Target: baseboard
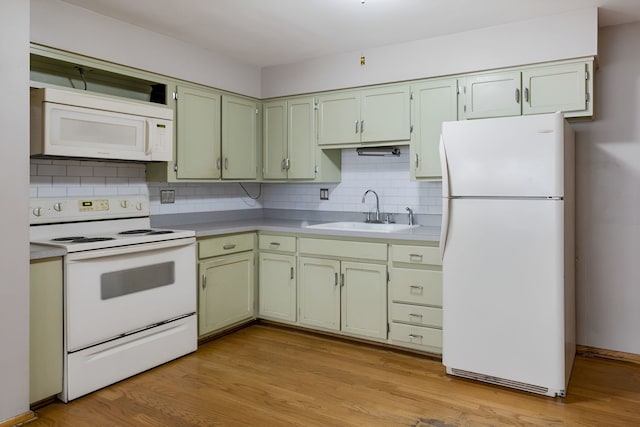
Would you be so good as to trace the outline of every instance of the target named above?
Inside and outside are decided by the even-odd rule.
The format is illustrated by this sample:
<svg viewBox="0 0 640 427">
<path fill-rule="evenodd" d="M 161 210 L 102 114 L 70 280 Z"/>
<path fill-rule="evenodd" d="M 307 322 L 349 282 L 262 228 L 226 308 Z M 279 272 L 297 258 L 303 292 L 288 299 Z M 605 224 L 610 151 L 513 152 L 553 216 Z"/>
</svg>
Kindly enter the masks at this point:
<svg viewBox="0 0 640 427">
<path fill-rule="evenodd" d="M 614 360 L 633 363 L 640 365 L 640 354 L 629 353 L 618 351 L 603 349 L 581 345 L 577 345 L 577 349 L 576 347 L 577 354 L 587 357 L 597 357 Z"/>
<path fill-rule="evenodd" d="M 30 421 L 36 418 L 34 411 L 29 411 L 25 413 L 8 419 L 0 422 L 0 427 L 10 427 L 20 425 L 23 423 Z"/>
</svg>

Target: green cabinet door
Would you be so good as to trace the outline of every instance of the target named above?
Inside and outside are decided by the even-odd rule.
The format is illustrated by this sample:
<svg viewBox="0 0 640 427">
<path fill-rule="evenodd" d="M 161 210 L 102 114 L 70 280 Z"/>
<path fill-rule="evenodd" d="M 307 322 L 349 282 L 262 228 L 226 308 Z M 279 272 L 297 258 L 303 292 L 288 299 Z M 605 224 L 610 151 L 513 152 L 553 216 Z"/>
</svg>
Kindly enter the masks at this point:
<svg viewBox="0 0 640 427">
<path fill-rule="evenodd" d="M 361 120 L 360 124 L 361 142 L 405 141 L 410 139 L 410 90 L 409 85 L 400 85 L 364 90 L 361 95 Z"/>
<path fill-rule="evenodd" d="M 356 91 L 343 92 L 318 96 L 319 105 L 318 126 L 318 144 L 322 146 L 328 146 L 341 144 L 360 143 L 360 92 Z"/>
<path fill-rule="evenodd" d="M 257 121 L 258 107 L 255 102 L 242 98 L 223 94 L 222 101 L 222 175 L 223 179 L 257 179 Z"/>
<path fill-rule="evenodd" d="M 55 395 L 62 392 L 63 380 L 63 271 L 61 258 L 31 261 L 30 270 L 30 338 L 30 369 L 29 376 L 30 380 L 29 401 L 33 403 Z"/>
<path fill-rule="evenodd" d="M 300 315 L 299 320 L 301 324 L 332 330 L 340 330 L 340 261 L 333 260 L 299 257 L 300 294 L 299 300 L 300 308 Z"/>
<path fill-rule="evenodd" d="M 288 152 L 286 165 L 287 171 L 287 177 L 290 179 L 314 179 L 316 161 L 315 157 L 316 149 L 315 132 L 316 134 L 315 117 L 315 101 L 313 97 L 291 99 L 288 102 L 288 137 L 287 152 Z"/>
<path fill-rule="evenodd" d="M 460 104 L 462 110 L 458 116 L 462 119 L 471 119 L 497 117 L 514 116 L 521 115 L 521 74 L 518 70 L 510 72 L 492 73 L 466 77 L 462 82 L 462 91 L 461 95 L 463 99 Z"/>
<path fill-rule="evenodd" d="M 295 322 L 296 318 L 296 289 L 295 270 L 296 259 L 295 255 L 289 255 L 266 253 L 260 253 L 259 258 L 259 316 L 265 318 Z"/>
<path fill-rule="evenodd" d="M 199 262 L 199 310 L 198 315 L 200 336 L 206 335 L 234 324 L 254 317 L 254 255 L 252 251 L 238 254 L 214 258 L 210 260 Z"/>
<path fill-rule="evenodd" d="M 287 101 L 275 101 L 263 104 L 263 177 L 266 179 L 287 179 L 286 163 L 287 153 Z"/>
<path fill-rule="evenodd" d="M 219 179 L 221 175 L 220 164 L 220 154 L 221 132 L 220 126 L 221 110 L 221 98 L 219 94 L 213 92 L 177 86 L 176 122 L 177 136 L 176 146 L 177 179 Z"/>
<path fill-rule="evenodd" d="M 345 332 L 366 337 L 387 339 L 387 269 L 386 265 L 342 261 L 341 272 L 343 278 L 341 304 L 341 329 Z"/>
<path fill-rule="evenodd" d="M 550 113 L 558 111 L 565 112 L 567 117 L 572 113 L 580 112 L 582 116 L 588 110 L 587 86 L 589 81 L 588 64 L 583 62 L 533 68 L 524 70 L 522 74 L 523 84 L 523 114 L 529 114 Z"/>
<path fill-rule="evenodd" d="M 412 86 L 414 109 L 414 132 L 413 139 L 410 149 L 410 158 L 412 174 L 414 179 L 441 179 L 441 168 L 439 152 L 439 145 L 442 123 L 446 121 L 457 121 L 457 79 L 443 79 L 429 81 Z"/>
</svg>

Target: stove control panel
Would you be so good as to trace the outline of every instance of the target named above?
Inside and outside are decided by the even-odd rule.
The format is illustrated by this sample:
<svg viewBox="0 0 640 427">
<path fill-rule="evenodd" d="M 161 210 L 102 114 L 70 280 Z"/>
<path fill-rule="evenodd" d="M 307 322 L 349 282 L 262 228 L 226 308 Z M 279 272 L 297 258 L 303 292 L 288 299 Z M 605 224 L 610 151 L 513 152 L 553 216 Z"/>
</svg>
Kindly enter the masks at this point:
<svg viewBox="0 0 640 427">
<path fill-rule="evenodd" d="M 119 196 L 92 198 L 31 198 L 29 211 L 30 224 L 42 224 L 75 221 L 145 217 L 149 216 L 149 200 L 147 195 L 135 195 L 131 196 Z"/>
</svg>

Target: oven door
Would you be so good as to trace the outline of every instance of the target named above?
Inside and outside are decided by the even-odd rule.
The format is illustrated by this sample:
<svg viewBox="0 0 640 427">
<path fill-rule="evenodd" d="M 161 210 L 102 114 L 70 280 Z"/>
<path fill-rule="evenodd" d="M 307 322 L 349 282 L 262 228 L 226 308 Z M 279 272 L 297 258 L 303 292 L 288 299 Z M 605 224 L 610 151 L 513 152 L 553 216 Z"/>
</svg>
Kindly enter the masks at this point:
<svg viewBox="0 0 640 427">
<path fill-rule="evenodd" d="M 182 316 L 194 313 L 196 309 L 196 266 L 195 237 L 144 244 L 72 253 L 65 256 L 65 308 L 66 348 L 69 353 Z"/>
</svg>

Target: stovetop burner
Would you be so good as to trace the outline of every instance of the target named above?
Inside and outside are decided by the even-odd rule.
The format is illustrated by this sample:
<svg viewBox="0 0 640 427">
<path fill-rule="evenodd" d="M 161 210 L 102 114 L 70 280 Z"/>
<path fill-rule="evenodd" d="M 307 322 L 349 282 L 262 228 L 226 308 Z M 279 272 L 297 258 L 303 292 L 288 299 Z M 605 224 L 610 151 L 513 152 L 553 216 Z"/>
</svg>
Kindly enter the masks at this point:
<svg viewBox="0 0 640 427">
<path fill-rule="evenodd" d="M 174 232 L 171 230 L 162 230 L 142 229 L 137 229 L 133 230 L 129 230 L 117 233 L 120 235 L 152 235 L 169 234 Z"/>
<path fill-rule="evenodd" d="M 84 243 L 99 242 L 113 240 L 115 239 L 112 237 L 93 237 L 89 238 L 85 237 L 82 237 L 77 239 L 71 240 L 71 243 Z"/>
<path fill-rule="evenodd" d="M 71 236 L 67 237 L 60 237 L 51 239 L 51 241 L 60 242 L 69 242 L 85 238 L 84 236 Z"/>
</svg>

